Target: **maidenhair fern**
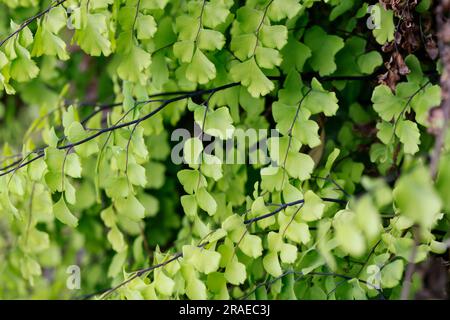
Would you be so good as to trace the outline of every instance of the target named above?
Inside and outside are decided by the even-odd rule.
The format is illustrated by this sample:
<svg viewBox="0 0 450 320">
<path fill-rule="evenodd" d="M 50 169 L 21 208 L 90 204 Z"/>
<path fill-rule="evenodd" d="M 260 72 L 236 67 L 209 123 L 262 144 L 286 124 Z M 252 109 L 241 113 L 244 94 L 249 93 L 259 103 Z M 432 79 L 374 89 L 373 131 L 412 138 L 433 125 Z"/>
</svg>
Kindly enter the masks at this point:
<svg viewBox="0 0 450 320">
<path fill-rule="evenodd" d="M 445 131 L 449 121 L 448 88 L 438 80 L 448 81 L 445 42 L 441 47 L 443 59 L 437 60 L 435 11 L 440 4 L 423 1 L 392 6 L 390 0 L 377 4 L 354 0 L 311 1 L 307 0 L 68 0 L 50 1 L 0 0 L 0 298 L 61 298 L 90 297 L 120 299 L 342 299 L 408 298 L 421 289 L 421 277 L 412 276 L 416 264 L 448 250 L 450 195 L 450 135 Z M 69 268 L 79 266 L 81 288 L 67 286 Z M 414 40 L 417 33 L 401 27 L 406 19 L 412 29 L 421 23 L 420 40 Z"/>
</svg>

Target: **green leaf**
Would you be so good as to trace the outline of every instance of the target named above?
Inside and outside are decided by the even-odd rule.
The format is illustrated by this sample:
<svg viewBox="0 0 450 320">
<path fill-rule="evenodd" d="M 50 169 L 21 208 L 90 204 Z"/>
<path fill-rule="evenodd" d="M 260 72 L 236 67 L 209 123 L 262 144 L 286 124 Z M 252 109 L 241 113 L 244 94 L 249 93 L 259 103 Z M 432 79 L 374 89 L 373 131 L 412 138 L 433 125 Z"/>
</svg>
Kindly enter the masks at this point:
<svg viewBox="0 0 450 320">
<path fill-rule="evenodd" d="M 64 165 L 64 173 L 73 178 L 81 178 L 82 169 L 80 161 L 78 155 L 75 153 L 71 153 L 66 156 L 66 157 Z"/>
<path fill-rule="evenodd" d="M 356 222 L 359 227 L 365 234 L 369 241 L 372 241 L 378 237 L 383 229 L 380 216 L 371 198 L 367 194 L 357 201 L 355 206 L 354 211 L 356 215 Z"/>
<path fill-rule="evenodd" d="M 139 185 L 137 186 L 145 187 L 147 183 L 146 174 L 145 168 L 144 167 L 140 165 L 135 163 L 132 163 L 128 165 L 128 169 L 127 173 L 129 181 L 134 185 Z"/>
<path fill-rule="evenodd" d="M 400 99 L 393 94 L 389 87 L 385 85 L 378 85 L 374 90 L 372 96 L 373 107 L 375 111 L 379 114 L 382 119 L 389 122 L 395 117 L 398 117 L 402 111 L 404 106 L 402 104 Z"/>
<path fill-rule="evenodd" d="M 268 14 L 269 18 L 273 21 L 279 21 L 285 18 L 292 19 L 299 12 L 302 7 L 298 0 L 274 0 L 269 7 Z"/>
<path fill-rule="evenodd" d="M 61 197 L 59 201 L 53 206 L 53 212 L 56 218 L 63 223 L 69 226 L 74 228 L 77 227 L 78 223 L 78 218 L 72 214 L 68 208 L 64 199 L 64 197 Z"/>
<path fill-rule="evenodd" d="M 180 41 L 174 44 L 173 48 L 173 52 L 176 58 L 177 57 L 182 62 L 186 63 L 190 63 L 192 60 L 194 52 L 195 45 L 193 41 L 187 40 L 185 41 Z"/>
<path fill-rule="evenodd" d="M 245 60 L 253 56 L 255 49 L 257 46 L 258 39 L 254 33 L 250 33 L 248 34 L 244 34 L 238 35 L 233 37 L 231 41 L 230 48 L 236 56 L 238 58 L 241 60 Z"/>
<path fill-rule="evenodd" d="M 102 53 L 105 57 L 111 54 L 111 43 L 108 37 L 107 17 L 100 13 L 93 14 L 82 12 L 80 26 L 75 32 L 73 40 L 77 42 L 83 51 L 92 56 L 100 56 Z"/>
<path fill-rule="evenodd" d="M 277 50 L 269 48 L 258 47 L 255 52 L 256 60 L 258 64 L 261 68 L 271 69 L 281 64 L 282 60 L 280 53 Z"/>
<path fill-rule="evenodd" d="M 132 82 L 139 83 L 143 84 L 147 78 L 143 72 L 151 65 L 151 55 L 144 50 L 137 46 L 133 45 L 129 45 L 129 49 L 119 55 L 119 62 L 117 66 L 117 73 L 123 80 L 127 80 Z"/>
<path fill-rule="evenodd" d="M 383 61 L 382 56 L 376 51 L 371 51 L 369 52 L 364 54 L 358 57 L 357 62 L 361 72 L 365 74 L 372 74 L 377 67 L 381 65 L 382 65 Z"/>
<path fill-rule="evenodd" d="M 447 250 L 448 246 L 445 242 L 441 242 L 433 240 L 432 240 L 430 244 L 430 251 L 437 254 L 444 254 Z"/>
<path fill-rule="evenodd" d="M 404 264 L 403 260 L 399 259 L 396 260 L 384 266 L 381 270 L 381 284 L 383 288 L 392 288 L 398 285 L 402 277 L 403 272 L 404 268 Z"/>
<path fill-rule="evenodd" d="M 202 171 L 205 176 L 208 177 L 212 178 L 216 181 L 222 178 L 223 177 L 222 168 L 222 163 L 220 159 L 218 157 L 211 155 L 205 153 L 204 155 L 203 153 Z"/>
<path fill-rule="evenodd" d="M 339 107 L 337 103 L 338 101 L 334 92 L 329 92 L 325 90 L 317 79 L 313 78 L 311 82 L 311 91 L 305 96 L 304 101 L 304 107 L 309 110 L 312 114 L 316 114 L 322 112 L 327 116 L 331 116 L 335 115 Z"/>
<path fill-rule="evenodd" d="M 394 131 L 394 125 L 388 122 L 383 121 L 379 123 L 378 123 L 376 127 L 378 129 L 377 136 L 384 144 L 389 144 L 393 137 Z"/>
<path fill-rule="evenodd" d="M 44 24 L 39 25 L 38 29 L 36 33 L 31 54 L 38 57 L 43 55 L 47 55 L 56 56 L 62 60 L 68 60 L 69 56 L 66 51 L 66 46 L 65 42 L 54 33 L 53 34 L 50 27 L 46 27 L 46 24 L 42 23 Z"/>
<path fill-rule="evenodd" d="M 203 148 L 203 147 L 202 143 L 199 138 L 195 137 L 187 140 L 184 145 L 183 150 L 183 154 L 185 162 L 189 164 L 191 168 L 197 168 L 198 166 L 201 162 L 201 156 L 200 158 Z"/>
<path fill-rule="evenodd" d="M 200 173 L 198 170 L 182 170 L 177 173 L 177 176 L 183 186 L 184 189 L 187 193 L 192 194 L 196 191 L 198 184 L 198 187 L 206 187 L 207 185 L 206 179 Z"/>
<path fill-rule="evenodd" d="M 279 215 L 278 218 L 280 226 L 280 230 L 283 230 L 284 236 L 289 239 L 299 244 L 308 244 L 311 239 L 311 235 L 307 224 L 298 222 L 294 220 L 290 217 L 285 215 Z"/>
<path fill-rule="evenodd" d="M 287 42 L 288 34 L 286 26 L 278 25 L 271 26 L 263 25 L 260 31 L 260 39 L 263 45 L 270 48 L 275 48 L 279 50 L 283 48 Z"/>
<path fill-rule="evenodd" d="M 160 293 L 165 296 L 171 296 L 174 290 L 176 284 L 174 280 L 167 276 L 164 271 L 160 270 L 156 270 L 155 273 L 155 277 L 154 281 L 155 285 L 155 289 Z"/>
<path fill-rule="evenodd" d="M 218 270 L 221 257 L 220 253 L 190 245 L 185 245 L 182 250 L 183 252 L 183 257 L 186 261 L 194 266 L 196 270 L 205 274 L 209 274 Z"/>
<path fill-rule="evenodd" d="M 114 256 L 108 269 L 108 277 L 112 278 L 118 275 L 122 269 L 127 257 L 127 252 L 125 249 L 124 251 L 116 253 Z"/>
<path fill-rule="evenodd" d="M 304 204 L 299 212 L 301 219 L 308 222 L 311 221 L 319 220 L 322 216 L 324 212 L 325 205 L 320 197 L 316 195 L 313 191 L 309 190 L 304 194 Z"/>
<path fill-rule="evenodd" d="M 189 64 L 186 69 L 186 78 L 190 81 L 195 83 L 204 84 L 208 82 L 216 77 L 216 70 L 215 66 L 204 54 L 200 49 L 196 49 L 191 62 Z"/>
<path fill-rule="evenodd" d="M 404 145 L 404 152 L 408 154 L 414 154 L 419 151 L 420 137 L 420 133 L 416 123 L 409 120 L 403 120 L 398 122 L 397 126 L 395 129 L 396 134 Z"/>
<path fill-rule="evenodd" d="M 328 35 L 323 29 L 317 26 L 314 26 L 306 31 L 305 36 L 305 43 L 311 50 L 311 57 L 308 61 L 314 70 L 319 72 L 320 76 L 325 76 L 333 73 L 336 69 L 335 57 L 336 53 L 344 47 L 344 42 L 340 37 L 332 35 Z"/>
<path fill-rule="evenodd" d="M 272 231 L 268 233 L 267 238 L 268 247 L 269 251 L 278 252 L 282 249 L 281 248 L 282 244 L 283 244 L 281 235 L 278 233 Z"/>
<path fill-rule="evenodd" d="M 180 199 L 183 209 L 187 216 L 191 217 L 195 217 L 197 214 L 197 203 L 196 196 L 194 195 L 183 195 Z"/>
<path fill-rule="evenodd" d="M 365 240 L 361 231 L 357 227 L 354 222 L 354 218 L 355 214 L 349 210 L 340 210 L 335 216 L 333 222 L 333 226 L 335 230 L 336 235 L 336 239 L 339 244 L 343 250 L 353 256 L 360 256 L 364 253 L 366 245 Z"/>
<path fill-rule="evenodd" d="M 236 257 L 233 257 L 229 263 L 226 267 L 224 275 L 225 275 L 226 280 L 230 283 L 234 285 L 238 285 L 244 283 L 246 278 L 246 269 L 244 264 L 240 263 Z"/>
<path fill-rule="evenodd" d="M 243 253 L 250 257 L 255 258 L 257 258 L 262 255 L 262 249 L 263 251 L 261 238 L 255 235 L 245 234 L 239 244 L 239 248 L 241 249 Z"/>
<path fill-rule="evenodd" d="M 225 277 L 223 273 L 216 272 L 208 275 L 207 280 L 207 286 L 210 291 L 216 294 L 215 298 L 220 299 L 229 299 L 229 295 L 228 290 L 226 283 L 227 284 Z"/>
<path fill-rule="evenodd" d="M 412 171 L 402 176 L 397 182 L 393 194 L 396 205 L 402 214 L 411 219 L 425 228 L 431 228 L 435 223 L 440 212 L 442 203 L 439 196 L 435 190 L 428 172 L 424 167 L 419 167 Z"/>
<path fill-rule="evenodd" d="M 380 4 L 376 4 L 374 8 L 375 23 L 376 27 L 372 31 L 375 38 L 378 43 L 382 45 L 390 41 L 394 40 L 394 35 L 395 27 L 393 19 L 393 10 L 385 10 Z"/>
<path fill-rule="evenodd" d="M 217 31 L 213 30 L 206 29 L 202 29 L 199 34 L 198 43 L 198 47 L 202 50 L 212 51 L 217 50 L 221 50 L 223 47 L 225 43 L 225 38 L 223 34 Z"/>
<path fill-rule="evenodd" d="M 205 284 L 200 280 L 195 278 L 194 280 L 188 281 L 186 288 L 186 294 L 190 300 L 206 300 L 207 296 L 207 292 Z"/>
<path fill-rule="evenodd" d="M 295 178 L 297 178 L 303 181 L 310 178 L 314 168 L 314 162 L 312 158 L 308 155 L 291 151 L 289 151 L 287 156 L 285 168 L 289 175 Z"/>
<path fill-rule="evenodd" d="M 204 107 L 198 107 L 195 111 L 195 119 L 196 123 L 201 127 L 199 128 L 204 128 L 204 132 L 209 135 L 218 137 L 223 140 L 230 139 L 233 135 L 234 132 L 233 121 L 230 115 L 228 107 L 221 107 L 213 111 L 207 112 L 205 122 L 204 122 Z"/>
<path fill-rule="evenodd" d="M 213 0 L 206 3 L 204 10 L 203 20 L 203 24 L 207 27 L 211 28 L 215 28 L 221 24 L 225 22 L 230 12 L 229 11 L 230 3 L 226 1 L 217 0 Z"/>
<path fill-rule="evenodd" d="M 437 85 L 427 85 L 423 90 L 419 92 L 412 98 L 411 102 L 411 106 L 414 110 L 416 114 L 416 121 L 420 124 L 427 127 L 430 125 L 429 120 L 430 110 L 434 107 L 439 106 L 441 102 L 441 88 Z"/>
<path fill-rule="evenodd" d="M 44 174 L 47 169 L 47 165 L 43 159 L 38 159 L 28 165 L 27 170 L 29 176 L 31 180 L 36 181 L 40 181 L 43 177 Z"/>
<path fill-rule="evenodd" d="M 239 28 L 241 29 L 243 33 L 252 33 L 256 31 L 262 20 L 263 16 L 263 11 L 255 9 L 250 6 L 241 6 L 237 11 L 237 15 L 236 19 L 239 24 Z"/>
<path fill-rule="evenodd" d="M 284 242 L 281 246 L 280 254 L 280 258 L 283 263 L 294 263 L 297 259 L 297 257 L 298 251 L 296 246 L 291 244 L 285 243 Z"/>
<path fill-rule="evenodd" d="M 115 200 L 114 205 L 119 215 L 125 216 L 134 221 L 141 221 L 145 216 L 145 209 L 143 205 L 139 202 L 135 196 L 131 195 L 125 198 L 119 198 Z"/>
<path fill-rule="evenodd" d="M 234 81 L 243 83 L 241 84 L 247 87 L 248 91 L 252 96 L 256 98 L 260 96 L 264 96 L 274 89 L 274 85 L 264 74 L 259 68 L 254 58 L 252 58 L 244 62 L 235 64 L 230 71 L 231 76 Z"/>
<path fill-rule="evenodd" d="M 137 38 L 141 40 L 147 40 L 153 38 L 153 37 L 157 30 L 157 26 L 154 18 L 150 15 L 139 15 L 137 18 L 136 22 L 137 34 Z"/>
<path fill-rule="evenodd" d="M 201 187 L 203 188 L 199 188 L 196 194 L 196 199 L 199 207 L 203 210 L 207 212 L 210 216 L 214 215 L 217 211 L 217 203 L 214 198 L 210 195 L 206 189 L 207 188 Z"/>
<path fill-rule="evenodd" d="M 108 240 L 111 244 L 113 248 L 116 252 L 120 252 L 126 249 L 126 246 L 123 235 L 120 231 L 116 226 L 113 226 L 107 235 Z"/>
<path fill-rule="evenodd" d="M 85 131 L 82 125 L 78 121 L 70 120 L 67 128 L 65 132 L 70 142 L 77 143 L 86 139 L 90 137 L 89 133 Z M 99 151 L 98 143 L 94 139 L 89 141 L 88 141 L 76 146 L 75 149 L 77 153 L 81 156 L 85 158 L 91 156 Z"/>
<path fill-rule="evenodd" d="M 261 188 L 265 190 L 271 191 L 278 190 L 276 191 L 281 191 L 282 190 L 284 185 L 288 182 L 285 180 L 287 179 L 283 180 L 283 174 L 284 170 L 282 168 L 278 167 L 266 167 L 261 170 Z"/>
<path fill-rule="evenodd" d="M 278 256 L 276 252 L 270 252 L 264 256 L 263 261 L 264 269 L 271 275 L 275 277 L 277 277 L 281 275 L 282 274 L 282 270 L 279 261 Z"/>
<path fill-rule="evenodd" d="M 57 172 L 61 172 L 63 168 L 63 165 L 66 154 L 66 152 L 62 150 L 51 147 L 47 147 L 45 150 L 45 160 L 49 171 Z"/>
<path fill-rule="evenodd" d="M 100 215 L 103 221 L 106 226 L 111 228 L 115 226 L 116 224 L 116 216 L 114 210 L 112 206 L 111 206 L 101 211 Z"/>
<path fill-rule="evenodd" d="M 340 1 L 333 9 L 330 14 L 329 19 L 330 21 L 334 21 L 335 19 L 343 14 L 349 10 L 354 6 L 354 0 L 342 0 L 344 1 Z"/>
<path fill-rule="evenodd" d="M 252 217 L 256 217 L 264 215 L 270 213 L 270 210 L 265 206 L 264 199 L 263 197 L 258 197 L 253 203 L 251 207 L 251 211 Z M 275 217 L 272 216 L 264 219 L 260 220 L 257 222 L 260 227 L 264 229 L 275 223 Z"/>
<path fill-rule="evenodd" d="M 19 82 L 25 82 L 30 80 L 36 77 L 39 73 L 39 68 L 37 67 L 35 62 L 31 59 L 30 54 L 27 49 L 16 43 L 15 49 L 17 54 L 17 58 L 11 62 L 10 73 L 13 79 Z"/>
<path fill-rule="evenodd" d="M 49 11 L 47 15 L 45 17 L 44 22 L 49 31 L 56 34 L 57 33 L 63 28 L 67 25 L 67 13 L 65 9 L 61 6 L 58 6 Z"/>
<path fill-rule="evenodd" d="M 300 72 L 303 71 L 304 64 L 311 56 L 311 51 L 308 46 L 304 45 L 292 36 L 290 36 L 287 43 L 281 51 L 282 56 L 282 60 L 281 67 L 284 73 L 288 73 L 292 70 L 295 69 Z"/>
<path fill-rule="evenodd" d="M 91 9 L 93 10 L 100 9 L 104 9 L 108 7 L 108 5 L 113 4 L 114 0 L 98 0 L 94 2 L 96 3 L 89 4 Z"/>
</svg>

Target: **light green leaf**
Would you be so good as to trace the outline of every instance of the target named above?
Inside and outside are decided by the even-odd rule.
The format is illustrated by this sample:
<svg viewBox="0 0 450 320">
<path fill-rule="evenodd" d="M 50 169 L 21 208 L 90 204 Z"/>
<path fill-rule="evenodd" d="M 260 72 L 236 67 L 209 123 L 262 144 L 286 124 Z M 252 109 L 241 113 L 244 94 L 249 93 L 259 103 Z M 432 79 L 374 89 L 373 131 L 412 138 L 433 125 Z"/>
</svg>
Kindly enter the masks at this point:
<svg viewBox="0 0 450 320">
<path fill-rule="evenodd" d="M 120 252 L 126 249 L 126 246 L 123 235 L 120 231 L 116 226 L 113 226 L 107 235 L 108 240 L 111 244 L 113 248 L 116 252 Z"/>
<path fill-rule="evenodd" d="M 201 187 L 203 188 L 199 188 L 196 194 L 196 199 L 199 207 L 203 210 L 207 212 L 210 216 L 214 215 L 217 211 L 217 203 L 214 198 L 210 195 L 206 189 L 207 188 Z"/>
<path fill-rule="evenodd" d="M 143 205 L 139 202 L 135 196 L 131 195 L 125 198 L 119 198 L 115 200 L 114 205 L 118 213 L 119 214 L 127 217 L 134 221 L 141 221 L 145 216 L 145 209 Z"/>
<path fill-rule="evenodd" d="M 248 256 L 253 258 L 257 258 L 262 255 L 262 249 L 263 251 L 261 238 L 255 235 L 245 234 L 245 235 L 239 245 L 239 248 Z"/>
<path fill-rule="evenodd" d="M 299 0 L 274 0 L 269 7 L 268 14 L 269 18 L 273 21 L 279 21 L 285 18 L 291 19 L 299 12 L 302 7 Z"/>
<path fill-rule="evenodd" d="M 312 114 L 316 114 L 322 112 L 327 116 L 331 116 L 335 115 L 339 107 L 337 103 L 338 101 L 334 92 L 329 92 L 325 90 L 317 79 L 313 78 L 311 82 L 311 91 L 305 96 L 303 104 L 305 108 L 309 110 Z"/>
<path fill-rule="evenodd" d="M 419 151 L 420 137 L 420 133 L 416 123 L 409 120 L 403 120 L 399 121 L 395 130 L 396 135 L 398 136 L 400 140 L 404 145 L 404 152 L 408 154 L 414 154 Z"/>
<path fill-rule="evenodd" d="M 201 155 L 203 148 L 202 142 L 201 142 L 199 138 L 195 137 L 191 138 L 185 142 L 183 149 L 183 154 L 185 162 L 189 164 L 191 168 L 197 168 L 201 161 L 200 155 Z"/>
<path fill-rule="evenodd" d="M 234 285 L 238 285 L 244 283 L 246 278 L 246 269 L 244 264 L 240 263 L 236 257 L 233 257 L 229 263 L 226 267 L 224 275 L 225 275 L 226 280 L 230 283 Z"/>
<path fill-rule="evenodd" d="M 240 82 L 246 87 L 251 95 L 256 98 L 260 96 L 264 96 L 274 89 L 274 85 L 264 74 L 258 67 L 254 58 L 252 58 L 244 62 L 235 64 L 230 71 L 231 76 L 234 81 Z"/>
<path fill-rule="evenodd" d="M 156 33 L 157 27 L 155 20 L 152 15 L 139 15 L 136 20 L 137 36 L 138 39 L 145 40 L 151 39 L 154 35 Z"/>
<path fill-rule="evenodd" d="M 63 196 L 62 196 L 58 202 L 53 206 L 53 212 L 56 218 L 63 223 L 69 226 L 74 228 L 77 227 L 78 223 L 78 218 L 71 213 L 67 206 Z"/>
<path fill-rule="evenodd" d="M 314 161 L 310 156 L 305 154 L 292 151 L 289 151 L 287 156 L 285 168 L 289 175 L 295 178 L 297 178 L 303 181 L 310 178 L 314 168 Z"/>
<path fill-rule="evenodd" d="M 206 300 L 207 296 L 207 292 L 205 284 L 200 280 L 196 278 L 192 280 L 187 282 L 186 290 L 186 294 L 190 300 Z"/>
<path fill-rule="evenodd" d="M 374 23 L 376 26 L 372 31 L 375 38 L 378 43 L 382 45 L 390 41 L 394 40 L 394 35 L 395 27 L 393 19 L 393 10 L 385 10 L 380 4 L 376 4 L 374 8 L 374 13 L 375 19 Z"/>
<path fill-rule="evenodd" d="M 282 274 L 282 270 L 279 261 L 278 256 L 276 252 L 269 252 L 268 254 L 264 256 L 263 261 L 263 265 L 265 270 L 271 275 L 275 277 L 277 277 L 281 275 Z"/>
<path fill-rule="evenodd" d="M 320 197 L 316 195 L 313 191 L 309 190 L 304 194 L 304 204 L 300 210 L 299 214 L 302 220 L 307 221 L 313 221 L 317 220 L 321 218 L 324 212 L 325 205 Z"/>
<path fill-rule="evenodd" d="M 216 70 L 215 66 L 204 54 L 200 49 L 196 49 L 191 62 L 189 64 L 186 69 L 186 78 L 190 81 L 201 84 L 204 84 L 216 77 Z"/>
<path fill-rule="evenodd" d="M 173 52 L 176 58 L 177 57 L 182 62 L 189 63 L 193 60 L 192 59 L 194 52 L 194 42 L 189 40 L 184 40 L 186 41 L 180 41 L 174 44 L 173 48 Z"/>
<path fill-rule="evenodd" d="M 195 246 L 189 245 L 185 245 L 182 250 L 183 252 L 183 257 L 186 261 L 194 266 L 197 271 L 207 274 L 217 271 L 221 257 L 221 255 L 217 252 L 209 250 Z"/>
<path fill-rule="evenodd" d="M 288 34 L 286 26 L 280 25 L 275 25 L 271 26 L 267 25 L 263 25 L 260 31 L 260 39 L 263 45 L 270 48 L 275 48 L 279 50 L 282 49 L 287 42 Z"/>
<path fill-rule="evenodd" d="M 442 204 L 439 196 L 435 190 L 428 172 L 425 167 L 419 167 L 411 172 L 404 175 L 398 180 L 393 193 L 396 205 L 402 214 L 411 219 L 425 228 L 431 228 L 436 222 L 441 209 Z"/>
<path fill-rule="evenodd" d="M 261 47 L 257 47 L 256 51 L 255 52 L 256 60 L 258 64 L 261 68 L 271 69 L 281 64 L 282 60 L 280 53 L 276 50 L 274 49 Z"/>
<path fill-rule="evenodd" d="M 335 216 L 333 222 L 333 226 L 335 230 L 336 239 L 343 250 L 351 255 L 355 256 L 359 256 L 363 254 L 366 248 L 365 240 L 362 233 L 359 229 L 355 224 L 355 215 L 352 211 L 348 210 L 340 210 Z"/>
<path fill-rule="evenodd" d="M 217 31 L 213 30 L 206 29 L 202 29 L 199 34 L 198 43 L 198 47 L 202 50 L 212 51 L 217 50 L 221 50 L 225 43 L 225 38 L 223 34 Z"/>
<path fill-rule="evenodd" d="M 204 132 L 209 135 L 218 137 L 223 140 L 226 140 L 232 137 L 234 132 L 233 121 L 230 115 L 228 107 L 221 107 L 213 111 L 207 112 L 206 116 L 205 123 L 203 122 L 204 118 L 204 107 L 200 107 L 195 110 L 195 120 L 200 127 L 204 128 Z"/>
<path fill-rule="evenodd" d="M 182 170 L 177 173 L 177 176 L 183 186 L 184 190 L 189 194 L 193 194 L 197 188 L 197 186 L 201 188 L 202 187 L 206 187 L 207 183 L 205 177 L 197 170 Z"/>
<path fill-rule="evenodd" d="M 197 203 L 196 196 L 194 195 L 183 195 L 180 199 L 183 209 L 187 216 L 191 217 L 195 217 L 197 214 Z"/>
<path fill-rule="evenodd" d="M 296 261 L 298 252 L 297 247 L 294 245 L 286 243 L 283 243 L 281 246 L 280 254 L 280 258 L 283 263 L 293 263 Z"/>
<path fill-rule="evenodd" d="M 392 288 L 398 285 L 402 277 L 403 272 L 404 268 L 404 264 L 403 260 L 399 259 L 396 260 L 384 266 L 381 270 L 381 284 L 383 288 Z"/>
<path fill-rule="evenodd" d="M 82 169 L 80 161 L 78 155 L 75 153 L 71 153 L 66 156 L 66 157 L 64 165 L 64 173 L 73 178 L 79 178 L 81 177 Z"/>
<path fill-rule="evenodd" d="M 111 43 L 108 36 L 107 16 L 100 13 L 92 14 L 83 12 L 81 15 L 81 24 L 77 31 L 76 29 L 73 40 L 77 42 L 83 51 L 92 56 L 100 56 L 102 53 L 105 57 L 111 54 Z"/>
</svg>

